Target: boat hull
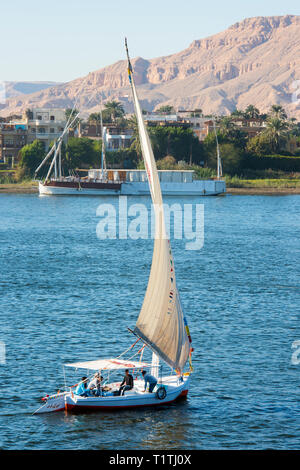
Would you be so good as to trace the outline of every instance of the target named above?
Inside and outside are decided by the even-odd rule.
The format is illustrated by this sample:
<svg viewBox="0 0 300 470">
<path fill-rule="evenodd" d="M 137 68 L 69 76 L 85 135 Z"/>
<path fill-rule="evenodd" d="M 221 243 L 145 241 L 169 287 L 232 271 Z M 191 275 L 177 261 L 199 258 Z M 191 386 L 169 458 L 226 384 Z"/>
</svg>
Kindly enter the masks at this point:
<svg viewBox="0 0 300 470">
<path fill-rule="evenodd" d="M 72 183 L 56 182 L 52 181 L 50 185 L 39 182 L 39 195 L 75 195 L 79 196 L 88 195 L 100 196 L 115 195 L 138 196 L 150 196 L 149 185 L 144 182 L 124 182 L 119 184 L 93 183 Z M 226 193 L 226 188 L 225 181 L 209 180 L 196 180 L 190 183 L 161 183 L 162 194 L 165 196 L 214 196 Z"/>
<path fill-rule="evenodd" d="M 180 397 L 183 397 L 187 395 L 189 386 L 189 377 L 184 379 L 182 383 L 178 385 L 171 382 L 162 384 L 166 390 L 166 395 L 164 399 L 157 398 L 156 393 L 144 393 L 138 389 L 132 392 L 128 392 L 123 396 L 101 397 L 81 397 L 74 395 L 66 395 L 65 400 L 65 409 L 68 411 L 110 411 L 122 409 L 151 407 L 167 405 L 175 401 Z"/>
<path fill-rule="evenodd" d="M 214 196 L 226 193 L 226 185 L 224 180 L 194 180 L 194 181 L 185 183 L 181 182 L 161 182 L 160 184 L 163 197 L 164 196 Z M 147 182 L 124 182 L 121 187 L 121 194 L 131 196 L 131 195 L 150 196 L 149 186 Z"/>
<path fill-rule="evenodd" d="M 157 397 L 156 393 L 142 392 L 143 386 L 143 381 L 137 381 L 132 391 L 125 392 L 125 396 L 84 397 L 75 395 L 73 392 L 66 392 L 51 396 L 47 399 L 46 403 L 39 408 L 34 414 L 38 414 L 61 411 L 65 410 L 73 412 L 96 411 L 110 411 L 123 409 L 136 408 L 151 407 L 167 405 L 175 401 L 181 397 L 187 396 L 190 382 L 190 376 L 184 376 L 183 381 L 179 381 L 177 377 L 172 376 L 164 378 L 162 383 L 157 386 L 163 386 L 166 391 L 166 396 L 162 400 Z"/>
<path fill-rule="evenodd" d="M 92 184 L 88 185 L 86 184 L 72 183 L 74 184 L 67 183 L 55 182 L 55 184 L 44 184 L 39 181 L 39 194 L 42 195 L 95 195 L 99 196 L 115 195 L 119 195 L 121 186 L 120 184 L 116 184 L 106 185 L 105 183 L 101 184 Z"/>
</svg>

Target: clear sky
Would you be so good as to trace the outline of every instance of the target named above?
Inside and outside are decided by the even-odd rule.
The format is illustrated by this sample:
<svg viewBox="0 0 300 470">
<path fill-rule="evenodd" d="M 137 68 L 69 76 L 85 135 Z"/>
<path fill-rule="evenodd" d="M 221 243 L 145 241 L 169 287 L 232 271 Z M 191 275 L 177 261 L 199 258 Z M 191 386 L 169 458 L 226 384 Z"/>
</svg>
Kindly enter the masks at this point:
<svg viewBox="0 0 300 470">
<path fill-rule="evenodd" d="M 25 0 L 0 0 L 0 42 L 1 46 L 0 59 L 0 81 L 10 80 L 23 81 L 68 81 L 125 58 L 123 42 L 127 34 L 131 56 L 141 56 L 148 59 L 177 52 L 187 47 L 192 41 L 220 32 L 232 24 L 247 17 L 282 15 L 289 14 L 300 15 L 300 0 L 222 0 L 146 0 Z"/>
</svg>

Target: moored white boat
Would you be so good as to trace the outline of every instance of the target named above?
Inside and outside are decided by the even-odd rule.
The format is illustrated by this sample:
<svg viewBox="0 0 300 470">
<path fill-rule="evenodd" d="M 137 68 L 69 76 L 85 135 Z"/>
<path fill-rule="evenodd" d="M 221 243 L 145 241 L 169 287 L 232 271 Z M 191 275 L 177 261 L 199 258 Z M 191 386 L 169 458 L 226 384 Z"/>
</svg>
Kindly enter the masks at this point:
<svg viewBox="0 0 300 470">
<path fill-rule="evenodd" d="M 81 181 L 78 179 L 72 182 L 68 181 L 51 180 L 47 183 L 43 182 L 39 182 L 39 195 L 74 195 L 81 196 L 85 195 L 104 196 L 124 195 L 129 196 L 150 196 L 149 186 L 147 182 L 124 182 L 116 183 L 114 182 L 108 183 Z M 221 180 L 195 180 L 195 181 L 183 183 L 169 182 L 161 182 L 161 191 L 164 196 L 214 196 L 226 193 L 226 188 L 225 181 Z"/>
</svg>

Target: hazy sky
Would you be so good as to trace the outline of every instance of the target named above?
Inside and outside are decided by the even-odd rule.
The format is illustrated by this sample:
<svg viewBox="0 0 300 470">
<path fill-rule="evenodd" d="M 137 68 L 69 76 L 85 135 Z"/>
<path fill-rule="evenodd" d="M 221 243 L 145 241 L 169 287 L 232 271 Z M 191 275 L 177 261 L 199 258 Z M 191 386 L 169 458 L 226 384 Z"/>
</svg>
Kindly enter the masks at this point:
<svg viewBox="0 0 300 470">
<path fill-rule="evenodd" d="M 252 0 L 248 2 L 241 0 L 206 1 L 196 0 L 84 0 L 48 0 L 44 2 L 40 0 L 0 0 L 0 17 L 1 21 L 0 34 L 1 53 L 0 58 L 0 81 L 11 80 L 37 80 L 68 81 L 125 58 L 123 42 L 127 34 L 131 55 L 151 58 L 178 52 L 188 46 L 194 39 L 198 39 L 220 32 L 232 24 L 247 17 L 293 14 L 300 15 L 300 0 Z"/>
</svg>

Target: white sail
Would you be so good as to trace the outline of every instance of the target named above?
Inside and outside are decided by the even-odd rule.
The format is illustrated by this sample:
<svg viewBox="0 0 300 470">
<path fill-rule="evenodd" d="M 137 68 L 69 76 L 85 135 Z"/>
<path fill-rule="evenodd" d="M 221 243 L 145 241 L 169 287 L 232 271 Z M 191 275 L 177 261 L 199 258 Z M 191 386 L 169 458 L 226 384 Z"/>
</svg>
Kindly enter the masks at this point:
<svg viewBox="0 0 300 470">
<path fill-rule="evenodd" d="M 138 126 L 141 147 L 155 213 L 155 239 L 151 270 L 143 305 L 134 330 L 135 334 L 142 338 L 158 356 L 175 369 L 182 371 L 190 353 L 190 337 L 187 325 L 182 311 L 179 294 L 177 289 L 173 258 L 169 240 L 167 238 L 166 234 L 163 204 L 158 174 L 150 141 L 143 118 L 134 82 L 130 60 L 128 55 L 128 67 L 129 79 L 131 84 Z"/>
</svg>

